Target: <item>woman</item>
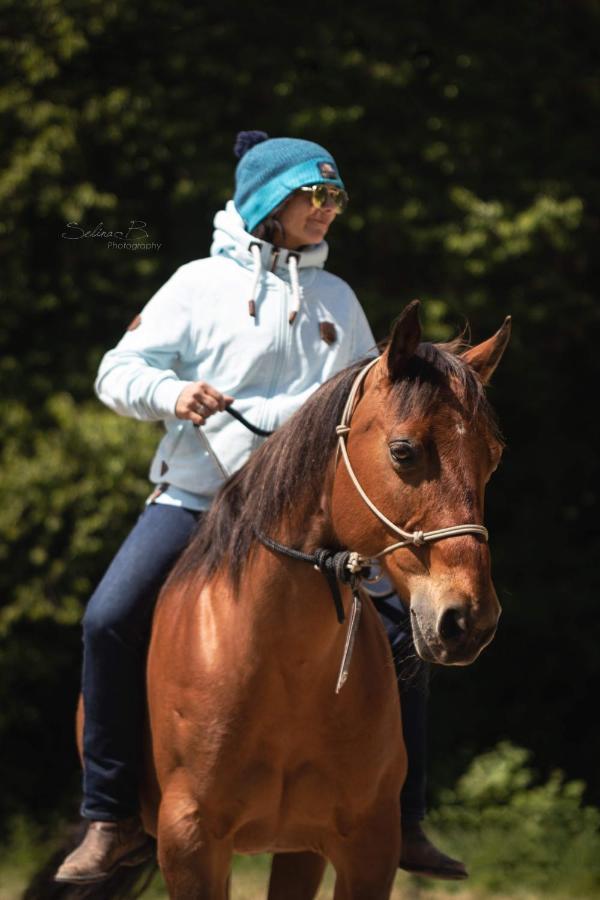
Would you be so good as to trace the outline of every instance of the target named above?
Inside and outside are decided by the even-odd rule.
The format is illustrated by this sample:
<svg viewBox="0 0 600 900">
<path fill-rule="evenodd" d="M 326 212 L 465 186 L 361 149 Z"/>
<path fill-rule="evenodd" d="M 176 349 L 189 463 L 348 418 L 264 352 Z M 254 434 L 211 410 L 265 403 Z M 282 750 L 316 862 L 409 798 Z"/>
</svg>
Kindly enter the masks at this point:
<svg viewBox="0 0 600 900">
<path fill-rule="evenodd" d="M 333 221 L 345 208 L 347 196 L 333 157 L 316 143 L 288 138 L 268 139 L 264 132 L 241 132 L 238 138 L 235 196 L 217 216 L 210 258 L 193 261 L 179 268 L 134 320 L 119 344 L 102 359 L 96 383 L 98 397 L 117 413 L 144 420 L 164 420 L 166 431 L 151 465 L 150 479 L 156 484 L 144 511 L 91 598 L 84 619 L 84 657 L 82 687 L 85 708 L 82 816 L 91 821 L 84 841 L 61 865 L 56 880 L 80 883 L 100 880 L 120 865 L 135 864 L 148 854 L 147 841 L 138 817 L 138 788 L 144 708 L 144 662 L 153 608 L 160 586 L 225 477 L 241 466 L 261 439 L 224 412 L 235 398 L 235 408 L 259 428 L 270 431 L 282 424 L 321 383 L 354 361 L 374 352 L 375 342 L 365 316 L 348 284 L 323 270 L 328 251 L 324 239 Z M 422 766 L 413 768 L 403 800 L 411 814 L 405 822 L 404 868 L 461 878 L 462 866 L 439 853 L 424 836 L 418 823 L 424 814 Z M 422 756 L 424 693 L 414 692 L 418 716 L 407 716 L 408 759 Z M 399 626 L 387 608 L 384 621 L 393 641 L 411 631 L 404 620 Z M 397 612 L 401 611 L 400 601 L 387 599 Z M 410 720 L 420 723 L 411 738 Z"/>
</svg>

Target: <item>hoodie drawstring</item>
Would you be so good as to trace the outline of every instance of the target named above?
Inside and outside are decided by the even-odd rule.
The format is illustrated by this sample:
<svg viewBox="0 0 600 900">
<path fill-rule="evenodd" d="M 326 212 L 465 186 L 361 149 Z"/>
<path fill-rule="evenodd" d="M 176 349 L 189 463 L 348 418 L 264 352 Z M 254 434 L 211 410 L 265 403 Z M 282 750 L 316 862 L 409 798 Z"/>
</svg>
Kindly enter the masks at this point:
<svg viewBox="0 0 600 900">
<path fill-rule="evenodd" d="M 302 289 L 299 282 L 298 265 L 299 254 L 292 251 L 289 251 L 287 259 L 292 297 L 292 307 L 288 316 L 289 324 L 293 324 L 299 312 L 302 298 Z M 249 246 L 253 259 L 253 278 L 251 294 L 248 304 L 249 316 L 256 318 L 256 299 L 262 272 L 262 267 L 261 244 L 257 242 L 252 242 Z"/>
<path fill-rule="evenodd" d="M 299 255 L 291 251 L 288 255 L 288 266 L 290 277 L 292 296 L 292 308 L 289 314 L 289 324 L 293 323 L 299 311 L 301 302 L 302 290 L 299 283 L 298 270 L 298 261 Z"/>
<path fill-rule="evenodd" d="M 256 317 L 256 298 L 262 273 L 261 244 L 257 242 L 252 242 L 249 247 L 253 258 L 253 281 L 252 285 L 251 296 L 248 302 L 249 312 L 250 316 Z"/>
</svg>

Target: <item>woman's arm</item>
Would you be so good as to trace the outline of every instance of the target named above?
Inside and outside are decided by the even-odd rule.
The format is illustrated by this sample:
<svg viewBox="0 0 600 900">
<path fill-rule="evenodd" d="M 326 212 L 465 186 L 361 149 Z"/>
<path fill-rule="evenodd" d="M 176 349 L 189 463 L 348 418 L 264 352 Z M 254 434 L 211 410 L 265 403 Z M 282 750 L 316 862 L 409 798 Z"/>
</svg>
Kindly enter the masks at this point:
<svg viewBox="0 0 600 900">
<path fill-rule="evenodd" d="M 106 353 L 101 362 L 95 384 L 96 393 L 100 400 L 119 414 L 142 420 L 158 420 L 176 417 L 177 402 L 183 390 L 191 387 L 196 383 L 181 380 L 177 370 L 182 359 L 188 359 L 192 351 L 191 330 L 191 290 L 185 272 L 179 268 L 150 300 L 140 315 L 135 317 L 128 330 L 115 348 Z"/>
</svg>

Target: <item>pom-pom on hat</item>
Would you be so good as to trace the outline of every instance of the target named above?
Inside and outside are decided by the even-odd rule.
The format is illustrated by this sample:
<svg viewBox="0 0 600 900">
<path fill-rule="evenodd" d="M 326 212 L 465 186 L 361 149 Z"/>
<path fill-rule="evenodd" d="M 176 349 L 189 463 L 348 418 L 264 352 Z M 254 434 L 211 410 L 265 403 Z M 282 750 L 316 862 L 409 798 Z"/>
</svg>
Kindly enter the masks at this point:
<svg viewBox="0 0 600 900">
<path fill-rule="evenodd" d="M 244 221 L 246 229 L 249 233 L 294 191 L 303 186 L 323 183 L 331 184 L 344 189 L 344 184 L 339 175 L 335 160 L 323 147 L 313 142 L 292 138 L 271 138 L 263 131 L 244 131 L 237 135 L 234 152 L 241 161 L 237 164 L 234 203 Z"/>
</svg>

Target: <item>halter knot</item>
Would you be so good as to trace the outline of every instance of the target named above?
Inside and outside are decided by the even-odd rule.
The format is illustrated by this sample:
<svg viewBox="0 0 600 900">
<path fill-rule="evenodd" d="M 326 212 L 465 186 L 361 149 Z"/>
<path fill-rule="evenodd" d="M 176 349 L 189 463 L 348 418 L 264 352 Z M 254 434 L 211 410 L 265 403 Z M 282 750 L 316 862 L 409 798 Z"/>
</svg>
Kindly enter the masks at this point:
<svg viewBox="0 0 600 900">
<path fill-rule="evenodd" d="M 426 543 L 424 536 L 424 531 L 415 531 L 412 536 L 412 543 L 417 546 L 421 546 Z"/>
<path fill-rule="evenodd" d="M 348 570 L 354 575 L 359 575 L 366 568 L 363 561 L 361 557 L 357 552 L 353 551 L 354 552 L 350 552 L 348 561 L 347 566 Z"/>
<path fill-rule="evenodd" d="M 335 551 L 322 548 L 317 548 L 312 557 L 314 565 L 327 579 L 335 606 L 337 618 L 340 623 L 344 621 L 345 615 L 338 582 L 345 584 L 352 584 L 355 577 L 348 564 L 352 555 L 350 551 Z"/>
<path fill-rule="evenodd" d="M 350 429 L 350 426 L 341 424 L 336 426 L 336 433 L 338 437 L 343 436 L 349 433 Z"/>
<path fill-rule="evenodd" d="M 352 571 L 349 567 L 349 561 L 352 554 L 348 551 L 335 551 L 319 548 L 314 553 L 314 563 L 316 568 L 328 577 L 332 576 L 343 583 L 350 583 L 352 575 Z"/>
</svg>

